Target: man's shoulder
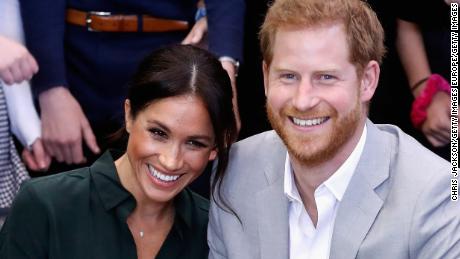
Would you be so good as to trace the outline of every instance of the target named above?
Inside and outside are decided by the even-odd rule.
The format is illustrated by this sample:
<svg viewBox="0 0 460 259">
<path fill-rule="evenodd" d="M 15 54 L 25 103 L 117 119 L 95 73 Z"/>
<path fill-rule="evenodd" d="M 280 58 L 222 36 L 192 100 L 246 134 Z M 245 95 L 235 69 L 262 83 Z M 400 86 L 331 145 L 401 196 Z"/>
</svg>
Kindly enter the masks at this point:
<svg viewBox="0 0 460 259">
<path fill-rule="evenodd" d="M 423 192 L 427 189 L 447 188 L 450 183 L 450 167 L 449 162 L 440 157 L 425 147 L 412 137 L 404 132 L 395 125 L 376 125 L 382 136 L 388 138 L 391 148 L 390 176 L 392 183 L 402 189 L 411 190 L 415 193 L 419 192 Z"/>
<path fill-rule="evenodd" d="M 279 149 L 286 151 L 283 143 L 278 134 L 273 130 L 269 131 L 266 131 L 247 138 L 239 141 L 232 146 L 231 153 L 242 154 L 252 154 L 251 157 L 255 157 L 262 156 L 269 151 L 274 148 Z"/>
<path fill-rule="evenodd" d="M 450 248 L 459 240 L 456 234 L 459 224 L 458 216 L 460 212 L 460 207 L 451 201 L 450 176 L 449 163 L 432 152 L 394 125 L 371 125 L 367 148 L 361 157 L 367 159 L 365 170 L 359 172 L 360 179 L 356 178 L 354 183 L 358 182 L 365 185 L 371 183 L 374 191 L 381 200 L 374 199 L 371 206 L 378 209 L 378 213 L 365 239 L 368 248 L 360 248 L 361 257 L 368 258 L 377 247 L 371 244 L 382 244 L 388 248 L 387 254 L 396 257 L 397 253 L 412 254 L 413 258 L 419 255 L 427 255 L 427 258 L 444 258 L 446 251 L 457 253 Z M 349 192 L 354 194 L 352 203 L 365 200 L 363 195 L 352 188 Z M 386 232 L 395 234 L 399 237 L 397 242 L 389 235 L 381 235 Z M 369 192 L 369 202 L 374 192 Z M 372 176 L 380 180 L 374 180 L 366 176 Z M 343 209 L 347 213 L 354 213 L 349 210 Z M 382 157 L 374 157 L 375 153 Z M 446 256 L 451 259 L 458 257 Z"/>
<path fill-rule="evenodd" d="M 230 152 L 229 163 L 223 184 L 232 188 L 240 189 L 245 193 L 249 189 L 258 188 L 266 185 L 267 176 L 271 181 L 282 176 L 283 172 L 284 164 L 287 151 L 283 143 L 275 131 L 268 131 L 250 137 L 240 141 L 233 145 Z"/>
<path fill-rule="evenodd" d="M 445 160 L 425 147 L 411 136 L 402 131 L 399 127 L 387 124 L 376 124 L 377 127 L 381 134 L 387 135 L 390 139 L 394 139 L 393 154 L 394 152 L 396 161 L 400 164 L 402 163 L 405 167 L 412 168 L 418 168 L 424 171 L 443 169 L 447 170 L 449 167 L 449 163 Z"/>
<path fill-rule="evenodd" d="M 285 159 L 287 152 L 285 145 L 275 131 L 267 131 L 262 133 L 255 135 L 240 141 L 233 145 L 230 152 L 229 170 L 235 170 L 240 172 L 243 170 L 256 170 L 265 168 L 270 165 L 278 164 Z"/>
</svg>

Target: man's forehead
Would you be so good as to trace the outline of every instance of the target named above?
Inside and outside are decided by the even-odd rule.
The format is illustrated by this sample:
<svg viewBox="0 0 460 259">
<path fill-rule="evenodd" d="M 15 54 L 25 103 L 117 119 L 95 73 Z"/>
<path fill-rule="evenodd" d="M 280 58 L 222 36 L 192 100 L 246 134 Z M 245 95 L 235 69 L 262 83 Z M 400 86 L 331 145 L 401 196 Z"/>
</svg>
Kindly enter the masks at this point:
<svg viewBox="0 0 460 259">
<path fill-rule="evenodd" d="M 341 56 L 345 56 L 347 60 L 349 57 L 349 50 L 346 36 L 343 25 L 338 23 L 331 23 L 327 24 L 322 24 L 314 26 L 287 26 L 281 27 L 276 32 L 272 47 L 273 60 L 279 58 L 286 59 L 286 55 L 289 54 L 296 56 L 319 56 L 315 54 L 321 53 L 329 55 L 341 52 Z"/>
<path fill-rule="evenodd" d="M 342 21 L 336 20 L 332 20 L 334 21 L 327 21 L 317 22 L 309 24 L 290 24 L 280 25 L 276 30 L 275 36 L 276 35 L 280 32 L 285 32 L 306 31 L 317 31 L 326 30 L 332 27 L 336 27 L 341 28 L 345 33 L 345 25 Z"/>
<path fill-rule="evenodd" d="M 311 46 L 320 43 L 323 38 L 332 38 L 329 36 L 332 36 L 334 42 L 339 41 L 348 49 L 348 43 L 347 36 L 345 32 L 345 26 L 341 23 L 323 23 L 312 26 L 291 25 L 279 27 L 274 35 L 272 47 L 273 52 L 277 47 L 283 47 L 298 46 L 303 43 L 306 46 Z M 322 45 L 328 45 L 329 42 L 323 42 Z M 320 45 L 316 47 L 322 47 Z"/>
</svg>

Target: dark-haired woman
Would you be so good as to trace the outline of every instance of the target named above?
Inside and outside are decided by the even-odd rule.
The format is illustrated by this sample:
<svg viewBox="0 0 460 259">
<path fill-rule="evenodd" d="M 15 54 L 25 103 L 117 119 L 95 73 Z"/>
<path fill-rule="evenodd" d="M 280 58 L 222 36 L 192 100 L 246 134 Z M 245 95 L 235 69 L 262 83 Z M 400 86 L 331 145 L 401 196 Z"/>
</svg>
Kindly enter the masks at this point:
<svg viewBox="0 0 460 259">
<path fill-rule="evenodd" d="M 228 150 L 235 134 L 235 121 L 232 109 L 232 97 L 230 81 L 218 60 L 203 50 L 188 46 L 173 46 L 155 51 L 140 66 L 130 85 L 128 97 L 124 104 L 127 139 L 127 147 L 125 153 L 107 152 L 90 167 L 48 177 L 30 180 L 24 184 L 14 203 L 10 214 L 0 234 L 0 258 L 154 258 L 206 258 L 208 253 L 206 234 L 208 202 L 185 187 L 201 174 L 208 161 L 218 158 L 216 181 L 222 176 L 227 162 Z"/>
</svg>

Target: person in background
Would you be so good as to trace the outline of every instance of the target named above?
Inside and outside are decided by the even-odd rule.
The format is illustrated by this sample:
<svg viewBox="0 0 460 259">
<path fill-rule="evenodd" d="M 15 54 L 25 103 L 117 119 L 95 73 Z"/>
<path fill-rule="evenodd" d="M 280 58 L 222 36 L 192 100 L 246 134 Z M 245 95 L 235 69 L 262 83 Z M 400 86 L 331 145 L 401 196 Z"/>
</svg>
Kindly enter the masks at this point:
<svg viewBox="0 0 460 259">
<path fill-rule="evenodd" d="M 261 65 L 262 59 L 259 42 L 258 33 L 262 24 L 269 5 L 270 0 L 257 0 L 259 1 L 246 0 L 246 12 L 245 21 L 243 63 L 239 70 L 237 83 L 238 87 L 238 92 L 239 108 L 241 116 L 242 126 L 239 138 L 243 139 L 251 136 L 271 129 L 265 111 L 265 97 L 263 87 L 263 74 Z"/>
<path fill-rule="evenodd" d="M 235 82 L 238 94 L 238 110 L 241 117 L 241 129 L 239 132 L 238 139 L 242 139 L 262 132 L 271 129 L 265 113 L 265 98 L 263 88 L 258 86 L 263 84 L 262 70 L 260 65 L 262 61 L 258 38 L 258 32 L 268 7 L 268 0 L 260 0 L 256 1 L 246 0 L 246 10 L 244 20 L 244 36 L 243 61 L 238 70 L 238 76 Z M 206 45 L 200 41 L 207 32 L 207 26 L 206 19 L 200 19 L 183 42 L 185 44 L 195 44 L 199 46 Z"/>
<path fill-rule="evenodd" d="M 36 61 L 23 45 L 23 35 L 18 3 L 16 0 L 5 0 L 0 3 L 0 16 L 2 20 L 0 27 L 0 134 L 0 224 L 7 214 L 14 197 L 21 183 L 29 177 L 27 172 L 16 150 L 11 133 L 15 135 L 24 147 L 22 156 L 27 166 L 36 171 L 46 170 L 50 162 L 50 158 L 46 153 L 40 138 L 40 121 L 33 104 L 30 87 L 27 81 L 39 70 Z"/>
<path fill-rule="evenodd" d="M 125 152 L 107 151 L 91 166 L 60 174 L 33 179 L 25 183 L 18 194 L 3 228 L 0 233 L 0 257 L 6 259 L 32 258 L 36 259 L 53 258 L 191 258 L 206 258 L 208 253 L 206 234 L 208 218 L 208 201 L 186 187 L 200 175 L 210 160 L 216 159 L 216 181 L 222 177 L 228 160 L 228 151 L 237 134 L 236 123 L 232 107 L 232 92 L 230 78 L 217 59 L 206 51 L 189 45 L 177 45 L 156 50 L 143 61 L 129 85 L 128 96 L 124 104 L 126 127 L 120 132 L 126 136 L 127 143 Z"/>
<path fill-rule="evenodd" d="M 59 162 L 67 164 L 79 164 L 96 159 L 96 154 L 107 147 L 106 136 L 120 126 L 122 119 L 122 108 L 120 104 L 125 96 L 125 85 L 140 60 L 154 48 L 173 43 L 180 43 L 187 35 L 195 17 L 197 1 L 168 0 L 150 1 L 141 0 L 120 2 L 116 1 L 47 0 L 38 2 L 33 0 L 21 0 L 21 7 L 28 48 L 36 58 L 41 69 L 33 81 L 33 91 L 39 102 L 41 112 L 43 139 L 47 152 Z M 245 6 L 243 0 L 206 0 L 206 16 L 209 23 L 209 50 L 219 57 L 233 81 L 242 50 L 243 20 Z"/>
<path fill-rule="evenodd" d="M 414 128 L 421 131 L 428 142 L 428 147 L 448 161 L 450 157 L 450 85 L 448 81 L 450 77 L 450 7 L 447 1 L 437 0 L 424 2 L 412 1 L 406 1 L 400 4 L 397 13 L 397 29 L 396 46 L 401 62 L 407 77 L 408 84 L 414 98 L 410 116 Z M 428 19 L 428 17 L 438 17 L 435 19 Z M 412 8 L 417 5 L 417 9 Z"/>
<path fill-rule="evenodd" d="M 50 158 L 45 151 L 43 145 L 41 138 L 41 130 L 40 120 L 34 106 L 29 81 L 38 71 L 38 65 L 34 58 L 24 46 L 24 36 L 18 0 L 5 0 L 0 3 L 0 15 L 3 19 L 0 28 L 0 79 L 7 85 L 12 87 L 3 87 L 7 102 L 9 117 L 11 124 L 11 130 L 23 146 L 28 148 L 23 150 L 22 156 L 28 167 L 35 171 L 42 171 L 47 169 L 50 163 Z"/>
<path fill-rule="evenodd" d="M 274 131 L 265 132 L 243 140 L 233 145 L 226 175 L 220 182 L 221 188 L 213 193 L 215 199 L 211 200 L 208 232 L 209 258 L 249 259 L 310 258 L 350 259 L 355 258 L 460 258 L 460 207 L 451 194 L 451 178 L 449 163 L 424 147 L 395 126 L 373 124 L 367 117 L 369 106 L 379 81 L 380 63 L 385 52 L 383 29 L 376 15 L 364 0 L 276 0 L 270 8 L 260 32 L 267 114 Z"/>
</svg>

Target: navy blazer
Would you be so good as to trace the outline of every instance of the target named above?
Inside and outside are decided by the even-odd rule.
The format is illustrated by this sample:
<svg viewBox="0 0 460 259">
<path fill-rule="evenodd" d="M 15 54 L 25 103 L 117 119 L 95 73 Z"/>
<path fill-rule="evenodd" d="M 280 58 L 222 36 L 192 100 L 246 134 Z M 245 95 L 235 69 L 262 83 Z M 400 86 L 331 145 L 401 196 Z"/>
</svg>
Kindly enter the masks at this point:
<svg viewBox="0 0 460 259">
<path fill-rule="evenodd" d="M 68 7 L 86 11 L 106 11 L 127 14 L 148 14 L 153 16 L 174 19 L 185 20 L 193 24 L 197 0 L 42 0 L 20 0 L 27 46 L 38 62 L 40 70 L 33 80 L 33 90 L 35 96 L 52 87 L 59 86 L 67 87 L 78 101 L 92 124 L 106 121 L 116 115 L 121 119 L 123 103 L 126 91 L 126 85 L 141 59 L 155 48 L 164 45 L 181 42 L 186 35 L 187 31 L 159 33 L 126 33 L 92 32 L 81 26 L 70 25 L 65 22 L 65 12 Z M 242 42 L 245 5 L 244 0 L 206 0 L 209 29 L 209 50 L 218 56 L 230 56 L 240 60 L 242 56 Z"/>
</svg>

